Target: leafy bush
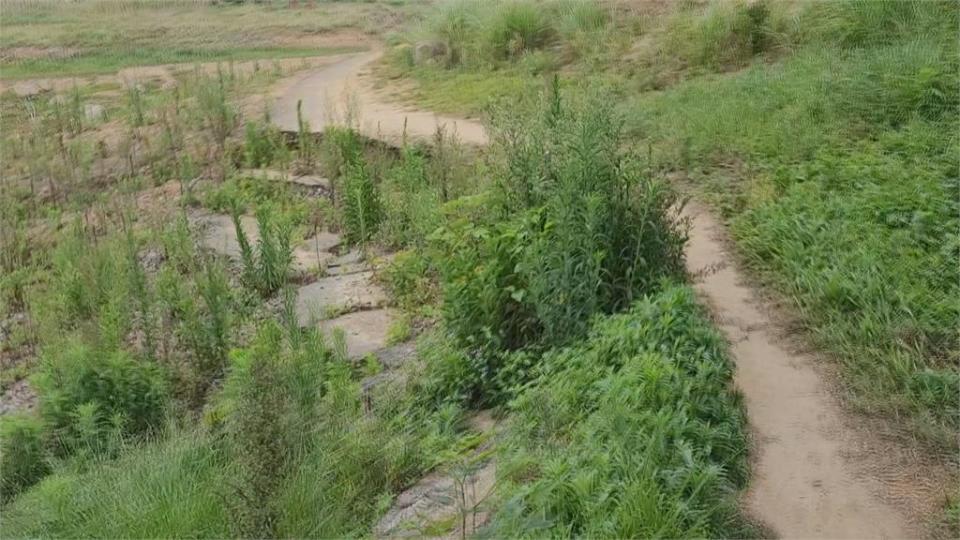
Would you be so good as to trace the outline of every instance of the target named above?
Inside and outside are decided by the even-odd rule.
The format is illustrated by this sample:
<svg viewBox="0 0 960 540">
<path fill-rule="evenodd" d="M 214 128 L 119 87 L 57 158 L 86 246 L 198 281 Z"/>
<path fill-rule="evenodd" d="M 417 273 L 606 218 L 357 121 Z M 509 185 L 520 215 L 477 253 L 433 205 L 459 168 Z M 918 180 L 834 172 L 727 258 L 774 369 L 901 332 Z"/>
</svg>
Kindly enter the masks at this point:
<svg viewBox="0 0 960 540">
<path fill-rule="evenodd" d="M 248 167 L 255 168 L 265 167 L 278 162 L 282 165 L 289 160 L 289 153 L 282 135 L 277 128 L 270 124 L 268 119 L 263 123 L 248 121 L 245 126 L 245 133 L 243 164 Z"/>
<path fill-rule="evenodd" d="M 561 102 L 557 89 L 534 108 L 535 114 L 507 114 L 495 121 L 493 133 L 500 144 L 494 158 L 500 198 L 510 218 L 490 226 L 459 219 L 435 235 L 437 252 L 447 255 L 439 265 L 444 294 L 443 315 L 448 328 L 480 365 L 475 366 L 486 387 L 474 389 L 473 398 L 479 398 L 487 391 L 504 353 L 524 347 L 559 346 L 584 334 L 593 315 L 621 310 L 639 295 L 654 289 L 662 277 L 682 274 L 684 231 L 676 213 L 678 200 L 666 185 L 645 177 L 638 166 L 620 153 L 620 124 L 602 98 L 571 106 Z"/>
<path fill-rule="evenodd" d="M 436 271 L 428 258 L 416 251 L 402 251 L 397 253 L 382 273 L 382 279 L 390 295 L 400 308 L 408 311 L 425 304 L 430 304 L 432 300 L 438 298 L 439 294 L 436 284 Z"/>
<path fill-rule="evenodd" d="M 50 471 L 46 453 L 46 435 L 43 423 L 36 417 L 21 414 L 6 416 L 0 419 L 0 501 L 5 502 L 37 482 Z"/>
<path fill-rule="evenodd" d="M 203 200 L 204 206 L 218 212 L 230 213 L 234 210 L 254 212 L 264 207 L 269 207 L 274 213 L 281 214 L 294 225 L 301 225 L 307 223 L 315 209 L 311 207 L 311 202 L 299 195 L 285 182 L 267 181 L 252 174 L 236 174 L 206 193 Z"/>
<path fill-rule="evenodd" d="M 489 36 L 490 48 L 497 59 L 516 57 L 525 52 L 540 48 L 547 44 L 551 38 L 553 30 L 541 7 L 530 1 L 515 0 L 499 4 L 494 9 L 494 13 L 489 23 Z"/>
<path fill-rule="evenodd" d="M 40 411 L 43 418 L 56 432 L 63 450 L 69 451 L 76 444 L 87 446 L 93 432 L 96 445 L 104 442 L 100 436 L 107 436 L 108 426 L 116 426 L 123 434 L 136 435 L 146 434 L 160 427 L 168 404 L 168 384 L 164 371 L 154 362 L 136 360 L 124 351 L 102 351 L 74 341 L 61 350 L 50 350 L 45 353 L 41 370 L 36 379 L 36 385 L 40 398 Z"/>
<path fill-rule="evenodd" d="M 735 492 L 746 483 L 744 416 L 734 395 L 729 390 L 732 372 L 725 355 L 724 342 L 700 312 L 690 289 L 671 286 L 654 296 L 638 301 L 627 313 L 597 319 L 586 340 L 568 348 L 546 353 L 529 384 L 516 388 L 517 396 L 508 406 L 512 412 L 499 454 L 500 504 L 492 526 L 493 536 L 674 537 L 744 537 L 754 535 L 738 516 Z"/>
</svg>

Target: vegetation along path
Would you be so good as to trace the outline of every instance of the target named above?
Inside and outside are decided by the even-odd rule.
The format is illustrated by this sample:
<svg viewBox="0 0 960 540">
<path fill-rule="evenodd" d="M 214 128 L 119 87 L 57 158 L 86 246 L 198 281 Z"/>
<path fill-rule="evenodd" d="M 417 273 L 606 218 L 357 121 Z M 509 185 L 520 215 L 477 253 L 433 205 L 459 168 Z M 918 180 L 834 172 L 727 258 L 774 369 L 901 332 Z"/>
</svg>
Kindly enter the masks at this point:
<svg viewBox="0 0 960 540">
<path fill-rule="evenodd" d="M 784 329 L 770 319 L 725 248 L 721 228 L 708 210 L 694 203 L 686 209 L 692 223 L 687 251 L 688 270 L 698 279 L 697 288 L 714 313 L 731 346 L 737 365 L 737 384 L 745 399 L 756 443 L 753 480 L 745 502 L 749 513 L 785 537 L 842 537 L 901 538 L 919 535 L 903 513 L 904 503 L 885 484 L 864 471 L 868 468 L 850 456 L 862 455 L 851 448 L 865 443 L 845 429 L 845 414 L 831 394 L 829 384 L 818 371 L 811 356 L 789 350 L 779 338 Z M 328 66 L 308 72 L 278 95 L 271 116 L 281 129 L 291 131 L 306 128 L 319 132 L 326 124 L 350 122 L 366 135 L 395 145 L 401 137 L 428 138 L 441 126 L 456 132 L 463 142 L 481 145 L 487 141 L 483 127 L 475 122 L 440 116 L 390 103 L 369 79 L 368 69 L 381 53 L 375 52 L 348 56 Z"/>
</svg>

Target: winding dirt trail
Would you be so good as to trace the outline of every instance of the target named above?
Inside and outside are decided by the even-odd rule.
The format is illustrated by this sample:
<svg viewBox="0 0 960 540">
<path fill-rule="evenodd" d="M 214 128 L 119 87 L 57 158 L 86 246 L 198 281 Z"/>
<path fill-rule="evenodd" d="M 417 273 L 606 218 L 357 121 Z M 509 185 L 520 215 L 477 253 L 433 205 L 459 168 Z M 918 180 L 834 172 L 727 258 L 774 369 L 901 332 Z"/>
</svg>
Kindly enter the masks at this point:
<svg viewBox="0 0 960 540">
<path fill-rule="evenodd" d="M 830 392 L 830 385 L 816 367 L 814 357 L 791 351 L 779 336 L 785 331 L 765 315 L 764 307 L 726 249 L 721 226 L 706 208 L 693 204 L 686 209 L 692 223 L 687 255 L 688 270 L 697 277 L 696 288 L 710 307 L 729 341 L 737 368 L 736 385 L 744 396 L 755 442 L 752 483 L 743 500 L 748 513 L 785 538 L 904 538 L 921 536 L 919 526 L 908 519 L 911 504 L 900 500 L 910 493 L 894 493 L 874 477 L 887 473 L 861 463 L 864 454 L 850 447 L 865 442 L 851 438 L 845 413 Z M 332 106 L 336 103 L 351 103 L 347 109 L 361 112 L 360 128 L 364 134 L 395 144 L 404 132 L 413 137 L 430 137 L 438 125 L 454 126 L 463 141 L 483 145 L 487 140 L 482 125 L 391 105 L 370 85 L 367 68 L 380 54 L 376 52 L 352 56 L 324 68 L 309 73 L 287 87 L 272 108 L 273 119 L 283 130 L 297 130 L 296 103 L 303 102 L 303 114 L 315 132 L 328 123 L 342 123 L 345 108 Z"/>
<path fill-rule="evenodd" d="M 363 135 L 395 145 L 400 143 L 404 135 L 416 139 L 428 139 L 434 135 L 438 127 L 444 127 L 448 133 L 455 132 L 462 142 L 477 145 L 486 145 L 487 139 L 483 126 L 475 122 L 447 117 L 430 112 L 404 108 L 387 100 L 375 90 L 370 82 L 368 68 L 383 53 L 374 51 L 367 53 L 350 55 L 324 68 L 309 71 L 283 90 L 271 108 L 271 119 L 281 130 L 293 132 L 298 131 L 297 104 L 301 102 L 301 114 L 313 131 L 319 132 L 326 125 L 351 125 L 358 128 Z"/>
</svg>

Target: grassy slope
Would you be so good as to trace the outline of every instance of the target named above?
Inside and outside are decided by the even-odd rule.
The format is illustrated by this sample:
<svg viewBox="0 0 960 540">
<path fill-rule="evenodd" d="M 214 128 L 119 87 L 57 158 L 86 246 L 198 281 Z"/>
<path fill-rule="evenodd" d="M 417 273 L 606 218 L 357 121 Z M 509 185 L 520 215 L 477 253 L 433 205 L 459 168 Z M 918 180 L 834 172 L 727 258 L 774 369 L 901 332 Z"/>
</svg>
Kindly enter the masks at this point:
<svg viewBox="0 0 960 540">
<path fill-rule="evenodd" d="M 760 268 L 810 306 L 806 318 L 848 362 L 852 382 L 879 377 L 894 390 L 876 404 L 913 412 L 933 433 L 945 418 L 921 413 L 941 407 L 953 357 L 931 355 L 945 346 L 936 339 L 951 308 L 929 300 L 952 274 L 941 272 L 928 244 L 948 234 L 947 210 L 929 202 L 943 199 L 936 182 L 952 165 L 940 117 L 915 113 L 929 102 L 927 87 L 888 102 L 891 85 L 881 80 L 878 91 L 849 94 L 847 103 L 809 80 L 837 68 L 851 74 L 851 57 L 806 60 L 802 53 L 769 67 L 761 65 L 732 75 L 706 75 L 639 98 L 626 108 L 632 129 L 652 140 L 660 166 L 688 170 L 706 189 L 719 186 L 717 200 L 732 218 L 738 237 Z M 443 395 L 438 409 L 388 400 L 379 415 L 363 415 L 355 382 L 342 370 L 327 370 L 325 348 L 279 345 L 276 336 L 258 354 L 254 348 L 233 354 L 225 393 L 213 402 L 213 435 L 172 434 L 157 442 L 128 448 L 117 461 L 61 463 L 55 473 L 4 507 L 3 536 L 236 536 L 237 518 L 253 525 L 258 535 L 341 536 L 364 534 L 395 493 L 457 443 L 458 396 Z M 505 534 L 558 534 L 664 536 L 745 536 L 754 532 L 742 524 L 731 502 L 746 476 L 741 412 L 727 385 L 731 373 L 718 338 L 699 314 L 688 289 L 668 287 L 620 315 L 596 318 L 588 335 L 565 349 L 517 356 L 515 368 L 534 378 L 507 407 L 514 413 L 501 451 L 504 500 L 494 526 Z M 551 57 L 540 54 L 493 67 L 464 66 L 457 72 L 422 68 L 424 88 L 444 88 L 437 103 L 449 108 L 477 107 L 481 93 L 456 91 L 455 81 L 483 80 L 489 89 L 534 88 Z M 861 361 L 869 336 L 889 344 L 890 322 L 904 322 L 889 294 L 903 301 L 914 324 L 906 333 L 914 347 L 872 350 L 877 366 Z M 605 72 L 590 61 L 586 45 L 575 68 L 615 83 L 623 95 L 637 96 L 630 85 L 650 87 L 643 68 L 631 79 Z M 425 356 L 449 370 L 427 370 L 449 378 L 441 388 L 462 383 L 453 365 L 472 369 L 465 351 L 429 352 Z M 799 145 L 775 134 L 807 117 L 822 103 L 834 103 L 832 123 L 810 122 Z M 907 111 L 908 119 L 887 125 L 885 107 L 878 122 L 864 93 Z M 110 332 L 114 301 L 96 307 L 97 327 L 85 329 L 98 341 Z M 735 156 L 743 165 L 737 179 L 725 178 L 714 165 Z M 769 123 L 748 101 L 763 97 L 779 123 Z M 842 231 L 848 242 L 832 249 L 824 234 Z M 701 62 L 713 57 L 699 50 L 676 52 Z M 837 285 L 824 290 L 822 275 L 839 275 Z M 864 275 L 876 280 L 859 297 L 856 293 Z M 929 67 L 906 52 L 908 61 L 893 66 Z M 248 366 L 257 358 L 265 371 L 255 377 Z M 898 182 L 907 168 L 917 183 Z M 884 257 L 863 258 L 885 248 L 893 250 Z M 861 226 L 868 217 L 889 227 Z M 825 192 L 833 197 L 833 207 L 820 203 Z M 907 235 L 899 245 L 890 240 L 897 232 Z M 876 397 L 874 384 L 858 395 Z M 813 293 L 825 290 L 829 295 L 815 303 Z M 907 355 L 899 368 L 890 355 Z M 291 391 L 275 392 L 277 379 Z M 260 495 L 244 504 L 240 494 Z M 387 213 L 398 211 L 387 196 Z M 917 272 L 913 282 L 899 274 Z M 663 444 L 635 446 L 650 439 Z M 619 501 L 612 516 L 609 501 Z M 821 131 L 834 137 L 818 141 Z"/>
<path fill-rule="evenodd" d="M 244 337 L 264 328 L 259 301 L 195 251 L 184 223 L 123 237 L 109 226 L 93 249 L 87 236 L 61 234 L 52 264 L 39 255 L 32 263 L 51 274 L 40 279 L 47 296 L 28 286 L 29 310 L 40 324 L 37 339 L 46 359 L 41 371 L 58 373 L 41 379 L 41 414 L 22 435 L 24 452 L 4 452 L 4 478 L 39 462 L 51 464 L 5 496 L 3 535 L 68 537 L 237 536 L 345 537 L 365 535 L 398 491 L 439 462 L 456 460 L 463 443 L 461 394 L 441 391 L 464 384 L 453 358 L 468 358 L 442 331 L 421 352 L 434 365 L 426 371 L 442 379 L 436 402 L 423 403 L 421 394 L 377 401 L 373 415 L 364 411 L 356 379 L 328 349 L 298 333 L 249 345 Z M 600 403 L 588 416 L 542 417 L 518 400 L 514 442 L 504 448 L 504 457 L 518 464 L 549 459 L 597 471 L 592 489 L 579 478 L 544 476 L 533 492 L 553 491 L 567 506 L 550 519 L 556 530 L 574 527 L 586 533 L 745 535 L 732 501 L 745 480 L 742 412 L 727 385 L 731 373 L 720 342 L 699 315 L 688 290 L 672 287 L 639 301 L 637 309 L 611 319 L 597 316 L 593 332 L 568 351 L 551 352 L 550 369 L 558 369 L 580 351 L 610 363 L 601 369 L 599 362 L 562 374 L 532 372 L 543 347 L 520 352 L 520 362 L 494 376 L 507 382 L 537 378 L 520 397 L 529 404 L 574 379 L 592 388 L 596 403 L 583 403 L 582 387 L 567 389 L 552 402 L 558 410 L 585 411 Z M 412 250 L 416 259 L 440 219 L 437 183 L 453 196 L 466 195 L 487 184 L 459 177 L 461 155 L 422 157 L 412 148 L 395 169 L 375 172 L 386 165 L 368 164 L 378 179 L 386 216 L 380 236 Z M 233 201 L 257 207 L 266 202 L 294 217 L 303 214 L 286 195 L 230 177 L 198 199 L 213 207 Z M 178 429 L 158 426 L 146 442 L 139 433 L 122 433 L 121 415 L 160 408 L 142 405 L 144 392 L 126 383 L 136 379 L 165 390 L 156 394 Z M 217 125 L 222 100 L 206 101 L 219 83 L 212 79 L 198 83 L 173 120 L 190 133 Z M 503 530 L 536 535 L 538 524 L 528 518 L 541 512 L 515 468 L 506 496 L 523 502 L 523 508 L 506 509 L 497 526 Z M 267 165 L 289 165 L 289 152 L 264 149 L 274 144 L 247 133 L 242 141 L 236 132 L 227 142 L 247 159 L 260 147 Z M 564 256 L 591 258 L 601 242 L 569 254 L 570 245 L 539 231 L 541 250 L 554 250 L 552 271 L 557 274 Z M 133 326 L 168 343 L 161 360 L 123 340 Z M 162 88 L 144 90 L 145 121 L 152 126 L 165 118 L 158 113 L 170 97 Z M 621 449 L 617 463 L 603 464 L 603 448 L 590 443 L 594 435 L 625 421 L 633 431 L 607 433 L 607 444 Z M 148 245 L 167 254 L 157 275 L 143 276 L 135 255 Z M 44 138 L 56 139 L 70 110 L 40 108 Z M 573 440 L 525 440 L 524 430 L 537 423 L 557 425 Z M 661 452 L 648 454 L 643 471 L 635 469 L 636 443 L 649 435 L 666 443 Z M 621 522 L 606 522 L 601 508 L 609 496 L 634 502 L 620 507 Z M 204 422 L 193 422 L 188 400 L 205 401 Z M 118 120 L 135 121 L 133 100 L 117 108 Z M 564 175 L 580 174 L 579 155 L 568 153 Z M 566 125 L 551 136 L 569 141 L 579 133 Z M 405 279 L 409 284 L 438 273 L 433 266 Z M 656 394 L 635 395 L 637 383 L 656 386 Z M 476 209 L 489 222 L 500 215 L 485 205 Z M 198 396 L 214 376 L 221 391 Z M 586 122 L 596 122 L 589 106 L 576 113 Z M 23 158 L 40 158 L 36 147 L 23 147 Z M 154 182 L 161 180 L 158 168 L 143 172 Z M 428 265 L 452 264 L 442 253 Z M 578 317 L 577 326 L 589 327 L 589 312 Z M 579 183 L 568 181 L 569 195 L 578 195 Z M 75 194 L 81 186 L 64 182 L 64 188 Z M 467 262 L 481 266 L 490 262 L 483 257 Z M 155 317 L 136 317 L 146 307 Z M 172 152 L 160 151 L 155 166 Z M 613 231 L 632 230 L 613 222 Z M 343 177 L 347 188 L 359 179 Z M 583 490 L 567 499 L 570 487 Z M 615 407 L 627 399 L 630 410 Z M 572 283 L 589 290 L 593 283 Z"/>
<path fill-rule="evenodd" d="M 409 11 L 417 9 L 419 2 L 366 3 L 355 5 L 324 3 L 300 9 L 286 9 L 287 1 L 214 6 L 208 3 L 153 0 L 147 2 L 99 1 L 63 4 L 43 1 L 23 1 L 4 5 L 4 30 L 0 39 L 0 77 L 11 79 L 45 76 L 64 76 L 106 73 L 133 66 L 183 62 L 258 59 L 332 54 L 357 50 L 358 44 L 352 41 L 359 29 L 379 32 L 400 20 Z M 341 40 L 329 36 L 338 31 L 349 31 L 352 37 Z"/>
<path fill-rule="evenodd" d="M 557 65 L 571 86 L 586 79 L 610 86 L 620 95 L 628 129 L 643 147 L 649 144 L 657 168 L 685 172 L 702 196 L 716 203 L 729 220 L 742 254 L 761 277 L 792 301 L 814 341 L 837 356 L 856 403 L 868 410 L 904 419 L 916 433 L 944 449 L 954 447 L 960 416 L 955 339 L 958 294 L 957 181 L 956 5 L 944 2 L 769 3 L 761 16 L 742 3 L 718 1 L 701 8 L 676 8 L 672 13 L 622 12 L 597 33 L 610 46 L 601 52 L 583 45 L 591 41 L 569 31 L 568 12 L 544 10 L 540 20 L 521 20 L 509 7 L 482 9 L 468 2 L 453 3 L 412 39 L 437 39 L 471 54 L 445 68 L 446 58 L 417 67 L 401 47 L 395 52 L 390 71 L 405 71 L 418 85 L 413 97 L 448 110 L 481 111 L 488 97 L 461 86 L 475 80 L 498 92 L 543 85 L 541 75 Z M 549 53 L 533 49 L 497 61 L 494 37 L 505 26 L 518 35 L 538 31 L 551 35 Z"/>
</svg>

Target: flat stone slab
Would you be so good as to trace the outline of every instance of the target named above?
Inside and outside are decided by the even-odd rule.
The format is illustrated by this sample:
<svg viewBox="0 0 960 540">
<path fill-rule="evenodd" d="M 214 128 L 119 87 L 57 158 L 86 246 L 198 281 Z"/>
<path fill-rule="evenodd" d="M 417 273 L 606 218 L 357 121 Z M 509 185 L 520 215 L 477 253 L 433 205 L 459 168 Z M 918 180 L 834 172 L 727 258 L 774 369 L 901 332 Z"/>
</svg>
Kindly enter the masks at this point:
<svg viewBox="0 0 960 540">
<path fill-rule="evenodd" d="M 386 370 L 393 370 L 399 368 L 409 360 L 415 357 L 416 353 L 416 346 L 414 341 L 409 341 L 378 350 L 374 354 Z"/>
<path fill-rule="evenodd" d="M 203 246 L 218 254 L 238 260 L 241 258 L 241 252 L 234 225 L 231 216 L 223 214 L 202 214 L 191 217 L 191 221 L 201 229 L 201 242 Z M 240 220 L 242 228 L 251 244 L 255 246 L 259 239 L 258 226 L 255 218 L 251 216 L 241 216 Z"/>
<path fill-rule="evenodd" d="M 330 180 L 324 177 L 315 175 L 298 175 L 289 173 L 285 171 L 266 169 L 244 169 L 237 172 L 242 176 L 257 178 L 273 181 L 281 181 L 300 185 L 313 188 L 319 187 L 328 190 L 331 185 Z"/>
<path fill-rule="evenodd" d="M 480 447 L 468 461 L 472 463 L 466 472 L 462 488 L 449 471 L 437 471 L 430 473 L 398 496 L 390 509 L 376 525 L 374 535 L 379 538 L 423 537 L 429 528 L 433 537 L 455 539 L 472 534 L 489 521 L 490 515 L 485 503 L 492 494 L 496 483 L 496 462 L 490 457 L 484 457 L 484 450 L 489 449 L 489 443 Z M 493 422 L 471 421 L 472 427 L 478 431 L 485 432 L 494 428 Z M 445 531 L 435 530 L 438 523 L 450 523 L 450 529 Z M 466 530 L 462 530 L 461 511 L 466 511 Z"/>
<path fill-rule="evenodd" d="M 13 384 L 0 395 L 0 416 L 20 411 L 27 411 L 35 409 L 38 401 L 37 394 L 25 378 L 13 383 Z"/>
<path fill-rule="evenodd" d="M 387 343 L 389 328 L 394 319 L 392 310 L 383 309 L 352 312 L 333 319 L 322 321 L 320 325 L 321 330 L 328 336 L 333 334 L 336 329 L 343 330 L 348 358 L 361 358 L 385 348 Z"/>
<path fill-rule="evenodd" d="M 370 266 L 366 262 L 361 251 L 355 249 L 345 254 L 328 261 L 326 271 L 328 275 L 341 275 L 355 273 L 370 270 Z"/>
<path fill-rule="evenodd" d="M 310 325 L 312 321 L 322 320 L 331 311 L 349 310 L 377 307 L 386 302 L 386 295 L 382 289 L 373 283 L 373 272 L 368 272 L 326 277 L 298 289 L 296 304 L 296 312 L 301 325 Z"/>
<path fill-rule="evenodd" d="M 241 251 L 232 219 L 228 214 L 198 214 L 191 218 L 192 222 L 201 229 L 201 242 L 204 247 L 216 253 L 238 261 L 242 258 Z M 337 256 L 330 251 L 340 245 L 341 241 L 339 234 L 323 231 L 294 247 L 292 266 L 297 273 L 305 273 L 314 271 Z M 251 216 L 241 216 L 241 226 L 254 250 L 259 239 L 259 231 L 256 219 Z"/>
<path fill-rule="evenodd" d="M 341 235 L 327 231 L 322 231 L 308 238 L 300 245 L 306 249 L 312 249 L 316 251 L 326 251 L 331 252 L 342 243 Z"/>
</svg>

